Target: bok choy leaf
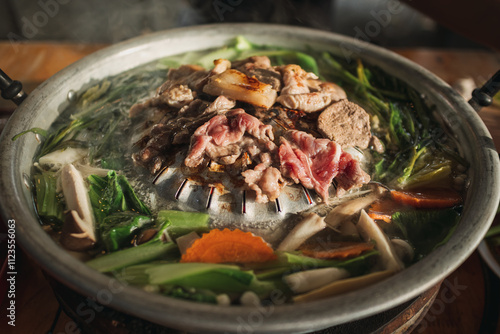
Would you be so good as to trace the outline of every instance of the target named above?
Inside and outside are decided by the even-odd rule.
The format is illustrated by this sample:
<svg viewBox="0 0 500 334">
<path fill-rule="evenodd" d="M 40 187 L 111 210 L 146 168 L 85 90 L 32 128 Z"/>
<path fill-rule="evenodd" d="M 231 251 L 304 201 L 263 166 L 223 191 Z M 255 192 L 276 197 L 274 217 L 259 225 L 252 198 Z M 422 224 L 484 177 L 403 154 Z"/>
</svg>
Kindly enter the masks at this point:
<svg viewBox="0 0 500 334">
<path fill-rule="evenodd" d="M 436 248 L 445 243 L 451 236 L 456 227 L 460 217 L 459 213 L 454 209 L 447 209 L 445 210 L 426 210 L 398 212 L 392 215 L 392 222 L 401 230 L 403 238 L 409 241 L 415 249 L 415 259 L 418 260 L 428 254 Z"/>
</svg>

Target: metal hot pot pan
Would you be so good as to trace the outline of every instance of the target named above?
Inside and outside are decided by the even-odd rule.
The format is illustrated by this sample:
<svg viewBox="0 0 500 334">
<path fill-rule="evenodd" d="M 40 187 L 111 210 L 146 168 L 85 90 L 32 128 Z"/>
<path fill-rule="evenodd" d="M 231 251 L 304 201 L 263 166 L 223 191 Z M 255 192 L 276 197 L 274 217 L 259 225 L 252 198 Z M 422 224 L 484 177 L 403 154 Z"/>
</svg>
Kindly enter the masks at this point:
<svg viewBox="0 0 500 334">
<path fill-rule="evenodd" d="M 304 332 L 340 324 L 367 317 L 401 304 L 420 294 L 442 280 L 461 264 L 477 247 L 493 219 L 499 200 L 499 159 L 489 132 L 472 107 L 448 85 L 428 71 L 385 49 L 354 39 L 322 31 L 287 26 L 256 24 L 226 24 L 184 28 L 157 33 L 123 42 L 95 53 L 66 68 L 39 86 L 15 111 L 4 130 L 0 145 L 0 205 L 4 220 L 16 220 L 16 237 L 19 244 L 48 274 L 77 292 L 98 300 L 119 311 L 169 327 L 206 332 L 233 332 L 244 331 L 276 333 Z M 307 47 L 329 51 L 338 55 L 353 58 L 360 57 L 367 63 L 377 66 L 407 83 L 426 96 L 429 102 L 434 105 L 455 136 L 464 156 L 471 164 L 469 171 L 470 185 L 464 206 L 463 215 L 451 239 L 421 261 L 386 280 L 357 291 L 317 301 L 298 304 L 278 304 L 259 308 L 246 306 L 224 307 L 184 301 L 146 292 L 130 286 L 119 286 L 116 281 L 88 267 L 58 246 L 42 229 L 36 216 L 28 180 L 38 142 L 29 134 L 14 142 L 10 140 L 14 135 L 32 127 L 48 128 L 67 104 L 68 91 L 78 91 L 92 80 L 99 80 L 166 56 L 221 46 L 237 35 L 243 35 L 253 42 L 290 48 L 303 49 Z"/>
</svg>

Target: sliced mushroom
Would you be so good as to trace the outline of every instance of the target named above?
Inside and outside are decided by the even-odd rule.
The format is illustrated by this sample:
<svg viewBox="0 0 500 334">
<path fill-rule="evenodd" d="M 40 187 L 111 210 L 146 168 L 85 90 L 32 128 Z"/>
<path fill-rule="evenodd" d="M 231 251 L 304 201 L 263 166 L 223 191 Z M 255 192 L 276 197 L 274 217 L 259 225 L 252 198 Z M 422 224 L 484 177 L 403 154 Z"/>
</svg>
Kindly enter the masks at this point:
<svg viewBox="0 0 500 334">
<path fill-rule="evenodd" d="M 93 232 L 89 233 L 90 230 L 88 226 L 87 222 L 81 219 L 79 215 L 76 210 L 72 210 L 67 213 L 64 223 L 63 227 L 60 241 L 62 246 L 69 250 L 76 251 L 83 251 L 91 248 L 95 243 L 95 236 L 92 236 Z"/>
<path fill-rule="evenodd" d="M 95 167 L 85 164 L 78 164 L 74 166 L 81 174 L 83 179 L 86 179 L 88 176 L 93 175 L 97 175 L 101 177 L 106 177 L 110 169 L 106 169 Z"/>
<path fill-rule="evenodd" d="M 325 222 L 330 228 L 335 229 L 342 223 L 351 217 L 356 214 L 361 210 L 369 205 L 379 198 L 380 196 L 377 192 L 373 192 L 366 196 L 360 197 L 346 202 L 339 205 L 329 212 L 325 218 Z"/>
<path fill-rule="evenodd" d="M 348 277 L 350 273 L 346 270 L 341 268 L 321 268 L 311 270 L 303 271 L 291 274 L 284 277 L 284 280 L 292 290 L 293 292 L 298 293 L 303 293 L 319 288 L 328 284 Z"/>
<path fill-rule="evenodd" d="M 341 235 L 350 237 L 354 239 L 359 239 L 359 233 L 355 225 L 352 221 L 348 220 L 341 223 L 340 224 L 337 229 L 340 233 Z"/>
<path fill-rule="evenodd" d="M 293 302 L 300 302 L 311 301 L 321 299 L 332 296 L 356 290 L 375 283 L 380 281 L 394 274 L 394 271 L 390 270 L 385 270 L 358 277 L 352 278 L 336 281 L 320 288 L 316 289 L 304 294 L 299 295 L 293 298 Z"/>
<path fill-rule="evenodd" d="M 414 257 L 415 251 L 414 253 L 414 248 L 407 242 L 405 240 L 399 239 L 391 239 L 391 242 L 396 252 L 396 253 L 401 260 L 408 263 L 412 261 Z"/>
<path fill-rule="evenodd" d="M 64 195 L 69 212 L 67 215 L 63 228 L 63 232 L 61 238 L 61 244 L 65 247 L 71 250 L 75 250 L 79 251 L 89 249 L 96 242 L 95 229 L 95 223 L 91 205 L 87 190 L 82 175 L 71 163 L 61 169 L 61 181 Z"/>
<path fill-rule="evenodd" d="M 40 165 L 48 167 L 52 170 L 59 170 L 64 166 L 73 163 L 82 159 L 89 154 L 87 149 L 73 148 L 64 148 L 66 149 L 57 150 L 43 156 L 39 160 Z"/>
<path fill-rule="evenodd" d="M 359 233 L 366 242 L 370 241 L 374 241 L 376 244 L 375 248 L 379 251 L 382 266 L 385 269 L 393 271 L 398 271 L 403 269 L 404 265 L 397 255 L 396 251 L 387 236 L 371 217 L 363 210 L 362 210 L 357 226 Z"/>
<path fill-rule="evenodd" d="M 309 238 L 326 227 L 326 225 L 323 218 L 318 215 L 314 213 L 310 213 L 301 221 L 295 226 L 280 244 L 277 249 L 279 251 L 292 251 L 296 249 Z"/>
</svg>

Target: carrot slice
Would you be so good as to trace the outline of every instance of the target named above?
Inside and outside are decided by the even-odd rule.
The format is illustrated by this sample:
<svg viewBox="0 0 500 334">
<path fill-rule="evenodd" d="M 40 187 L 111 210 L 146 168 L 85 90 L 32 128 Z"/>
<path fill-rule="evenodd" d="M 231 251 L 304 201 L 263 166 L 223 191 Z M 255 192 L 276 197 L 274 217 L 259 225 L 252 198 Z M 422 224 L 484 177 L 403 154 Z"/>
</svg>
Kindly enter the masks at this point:
<svg viewBox="0 0 500 334">
<path fill-rule="evenodd" d="M 258 237 L 249 232 L 244 232 L 238 229 L 234 230 L 227 229 L 221 230 L 215 229 L 203 235 L 200 239 L 196 240 L 181 258 L 181 262 L 227 263 L 241 263 L 264 262 L 270 261 L 277 258 L 272 248 L 260 237 Z"/>
<path fill-rule="evenodd" d="M 368 216 L 374 220 L 381 220 L 387 223 L 390 223 L 392 219 L 392 215 L 391 215 L 387 213 L 371 212 L 367 212 Z"/>
<path fill-rule="evenodd" d="M 368 209 L 367 213 L 372 219 L 377 220 L 382 220 L 390 224 L 392 217 L 392 215 L 396 212 L 402 211 L 408 208 L 409 206 L 395 201 L 391 198 L 384 198 L 384 199 L 374 202 Z"/>
<path fill-rule="evenodd" d="M 452 207 L 462 203 L 462 197 L 458 192 L 450 189 L 423 189 L 418 191 L 391 191 L 391 198 L 397 202 L 411 206 L 415 208 L 435 209 L 439 209 Z"/>
<path fill-rule="evenodd" d="M 324 259 L 344 259 L 359 256 L 364 252 L 373 249 L 374 245 L 370 243 L 348 242 L 332 242 L 325 244 L 320 245 L 322 246 L 308 244 L 304 245 L 299 249 L 303 255 L 315 258 Z"/>
</svg>

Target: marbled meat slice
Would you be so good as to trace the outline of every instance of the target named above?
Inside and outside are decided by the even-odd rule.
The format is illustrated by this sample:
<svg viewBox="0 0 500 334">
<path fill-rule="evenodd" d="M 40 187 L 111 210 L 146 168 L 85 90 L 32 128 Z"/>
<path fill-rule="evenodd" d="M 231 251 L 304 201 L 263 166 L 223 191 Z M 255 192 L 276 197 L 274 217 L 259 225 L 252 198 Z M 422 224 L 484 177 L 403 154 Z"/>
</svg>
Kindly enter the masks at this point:
<svg viewBox="0 0 500 334">
<path fill-rule="evenodd" d="M 282 138 L 282 142 L 279 148 L 279 152 L 281 171 L 284 176 L 292 178 L 297 183 L 301 183 L 304 187 L 315 190 L 323 199 L 326 203 L 328 200 L 328 189 L 333 179 L 338 173 L 339 167 L 338 163 L 342 152 L 339 145 L 327 139 L 318 139 L 304 132 L 293 130 L 287 133 L 289 140 Z"/>
<path fill-rule="evenodd" d="M 346 191 L 352 188 L 368 183 L 371 179 L 369 175 L 361 169 L 359 162 L 355 159 L 348 152 L 343 152 L 340 158 L 339 165 L 339 173 L 335 179 L 337 183 L 337 195 L 341 195 L 343 189 Z"/>
<path fill-rule="evenodd" d="M 256 118 L 244 112 L 244 109 L 233 109 L 225 115 L 219 115 L 212 118 L 196 130 L 192 138 L 189 152 L 184 162 L 187 167 L 195 167 L 199 165 L 205 156 L 219 163 L 226 164 L 232 164 L 247 148 L 257 146 L 262 146 L 262 150 L 257 149 L 255 152 L 266 152 L 275 150 L 276 146 L 273 142 L 274 138 L 271 125 L 265 125 Z"/>
<path fill-rule="evenodd" d="M 279 148 L 280 168 L 282 173 L 285 177 L 289 177 L 296 183 L 301 183 L 304 187 L 315 190 L 322 198 L 326 202 L 328 202 L 328 190 L 333 179 L 340 176 L 339 181 L 340 187 L 346 190 L 356 185 L 360 185 L 369 181 L 369 177 L 360 167 L 358 162 L 352 158 L 350 154 L 343 152 L 340 146 L 336 143 L 327 139 L 318 139 L 307 133 L 300 131 L 292 130 L 287 133 L 288 140 L 283 137 Z"/>
</svg>

